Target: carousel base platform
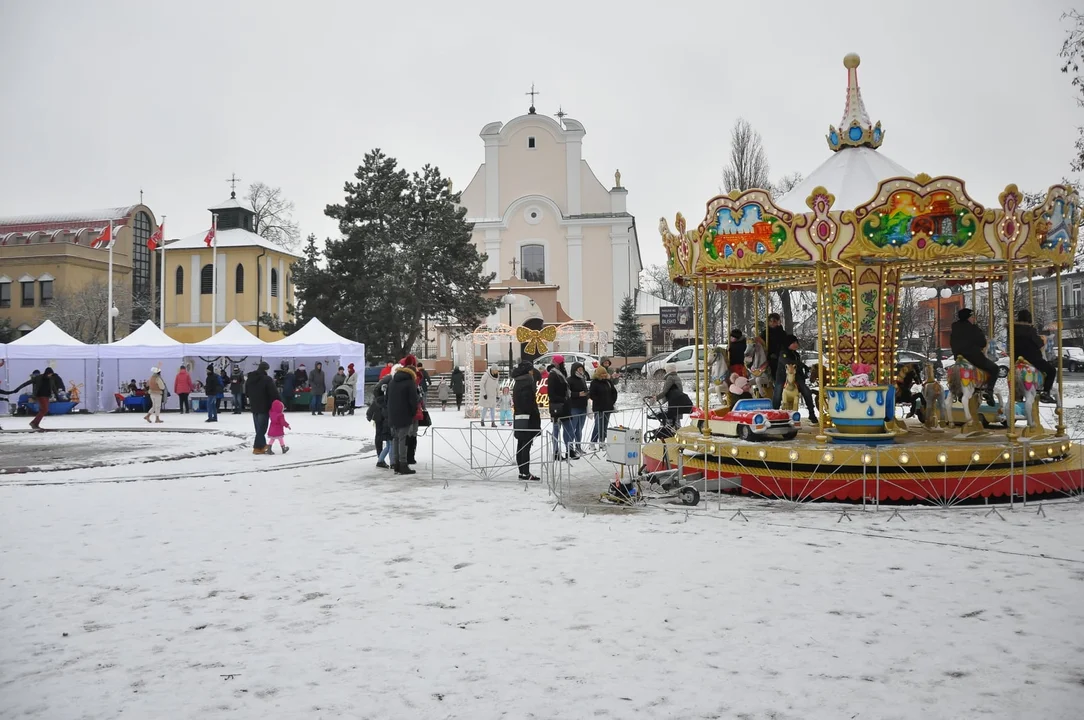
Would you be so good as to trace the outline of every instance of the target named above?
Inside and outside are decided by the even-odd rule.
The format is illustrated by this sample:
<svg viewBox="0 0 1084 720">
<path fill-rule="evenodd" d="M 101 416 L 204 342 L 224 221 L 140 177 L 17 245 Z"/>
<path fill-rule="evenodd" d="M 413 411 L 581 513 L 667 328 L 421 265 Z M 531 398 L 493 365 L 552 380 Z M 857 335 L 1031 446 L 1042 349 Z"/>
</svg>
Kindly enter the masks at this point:
<svg viewBox="0 0 1084 720">
<path fill-rule="evenodd" d="M 644 446 L 643 459 L 647 472 L 677 467 L 679 460 L 685 474 L 702 474 L 707 478 L 727 479 L 734 493 L 796 501 L 955 503 L 1084 493 L 1084 456 L 1080 445 L 1051 431 L 1036 437 L 1021 437 L 1011 442 L 1002 429 L 964 436 L 956 429 L 933 433 L 917 425 L 896 431 L 891 443 L 839 443 L 817 438 L 818 428 L 805 426 L 793 440 L 752 442 L 718 436 L 704 437 L 693 427 L 682 428 L 674 438 Z"/>
</svg>

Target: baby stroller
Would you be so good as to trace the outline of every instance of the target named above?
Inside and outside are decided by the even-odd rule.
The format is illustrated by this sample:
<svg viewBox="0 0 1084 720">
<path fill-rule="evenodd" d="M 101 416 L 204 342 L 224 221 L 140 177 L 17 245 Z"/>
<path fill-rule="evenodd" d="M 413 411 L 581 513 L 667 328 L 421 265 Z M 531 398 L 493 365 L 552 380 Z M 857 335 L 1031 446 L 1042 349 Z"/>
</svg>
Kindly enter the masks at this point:
<svg viewBox="0 0 1084 720">
<path fill-rule="evenodd" d="M 645 407 L 645 416 L 647 420 L 659 423 L 659 427 L 646 429 L 644 435 L 644 443 L 666 440 L 675 436 L 679 425 L 674 419 L 674 414 L 668 411 L 661 402 L 656 400 L 652 396 L 644 399 Z"/>
<path fill-rule="evenodd" d="M 333 416 L 337 415 L 341 415 L 345 416 L 351 408 L 352 400 L 349 390 L 344 387 L 340 387 L 334 391 L 333 396 L 334 401 Z"/>
</svg>

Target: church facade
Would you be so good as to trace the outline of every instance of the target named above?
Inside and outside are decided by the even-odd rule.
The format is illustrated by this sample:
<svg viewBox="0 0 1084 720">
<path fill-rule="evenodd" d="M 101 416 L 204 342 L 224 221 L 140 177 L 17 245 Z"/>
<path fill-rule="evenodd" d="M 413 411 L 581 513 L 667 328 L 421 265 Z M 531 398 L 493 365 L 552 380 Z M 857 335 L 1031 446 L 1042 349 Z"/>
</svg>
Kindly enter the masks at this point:
<svg viewBox="0 0 1084 720">
<path fill-rule="evenodd" d="M 609 339 L 598 343 L 597 352 L 608 355 L 612 349 L 612 338 L 623 298 L 636 295 L 641 262 L 634 217 L 627 210 L 628 191 L 621 185 L 619 172 L 615 173 L 613 186 L 607 190 L 584 159 L 582 147 L 586 131 L 581 123 L 561 114 L 558 120 L 537 114 L 533 105 L 528 113 L 504 123 L 488 123 L 479 134 L 484 144 L 485 159 L 460 197 L 473 227 L 473 240 L 480 252 L 488 255 L 486 270 L 496 274 L 489 293 L 494 297 L 515 296 L 516 301 L 497 310 L 490 324 L 508 324 L 519 325 L 528 320 L 546 325 L 559 325 L 573 321 L 588 321 Z"/>
</svg>

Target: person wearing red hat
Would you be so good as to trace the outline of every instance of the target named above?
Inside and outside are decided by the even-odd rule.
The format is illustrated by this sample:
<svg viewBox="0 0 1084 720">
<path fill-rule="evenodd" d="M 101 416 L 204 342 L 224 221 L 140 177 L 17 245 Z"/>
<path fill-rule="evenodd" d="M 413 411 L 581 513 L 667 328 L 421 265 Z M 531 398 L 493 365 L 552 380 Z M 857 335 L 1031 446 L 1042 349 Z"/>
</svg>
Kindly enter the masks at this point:
<svg viewBox="0 0 1084 720">
<path fill-rule="evenodd" d="M 353 416 L 355 407 L 357 390 L 358 376 L 355 371 L 355 367 L 353 363 L 347 365 L 347 377 L 344 385 L 347 389 L 350 395 L 350 402 L 348 414 Z"/>
</svg>

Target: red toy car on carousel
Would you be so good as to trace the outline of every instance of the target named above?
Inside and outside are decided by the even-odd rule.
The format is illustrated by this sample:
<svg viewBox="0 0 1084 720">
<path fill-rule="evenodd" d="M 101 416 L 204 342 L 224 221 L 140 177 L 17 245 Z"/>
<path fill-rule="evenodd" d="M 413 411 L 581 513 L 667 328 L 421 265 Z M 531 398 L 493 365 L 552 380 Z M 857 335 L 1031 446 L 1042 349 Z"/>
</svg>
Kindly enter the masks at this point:
<svg viewBox="0 0 1084 720">
<path fill-rule="evenodd" d="M 710 433 L 714 436 L 736 437 L 744 440 L 775 439 L 789 440 L 797 436 L 802 418 L 798 412 L 772 408 L 772 402 L 769 398 L 737 400 L 733 408 L 723 408 L 710 411 L 708 419 Z M 704 414 L 700 408 L 695 408 L 689 417 L 696 421 L 697 429 L 703 430 Z"/>
</svg>

